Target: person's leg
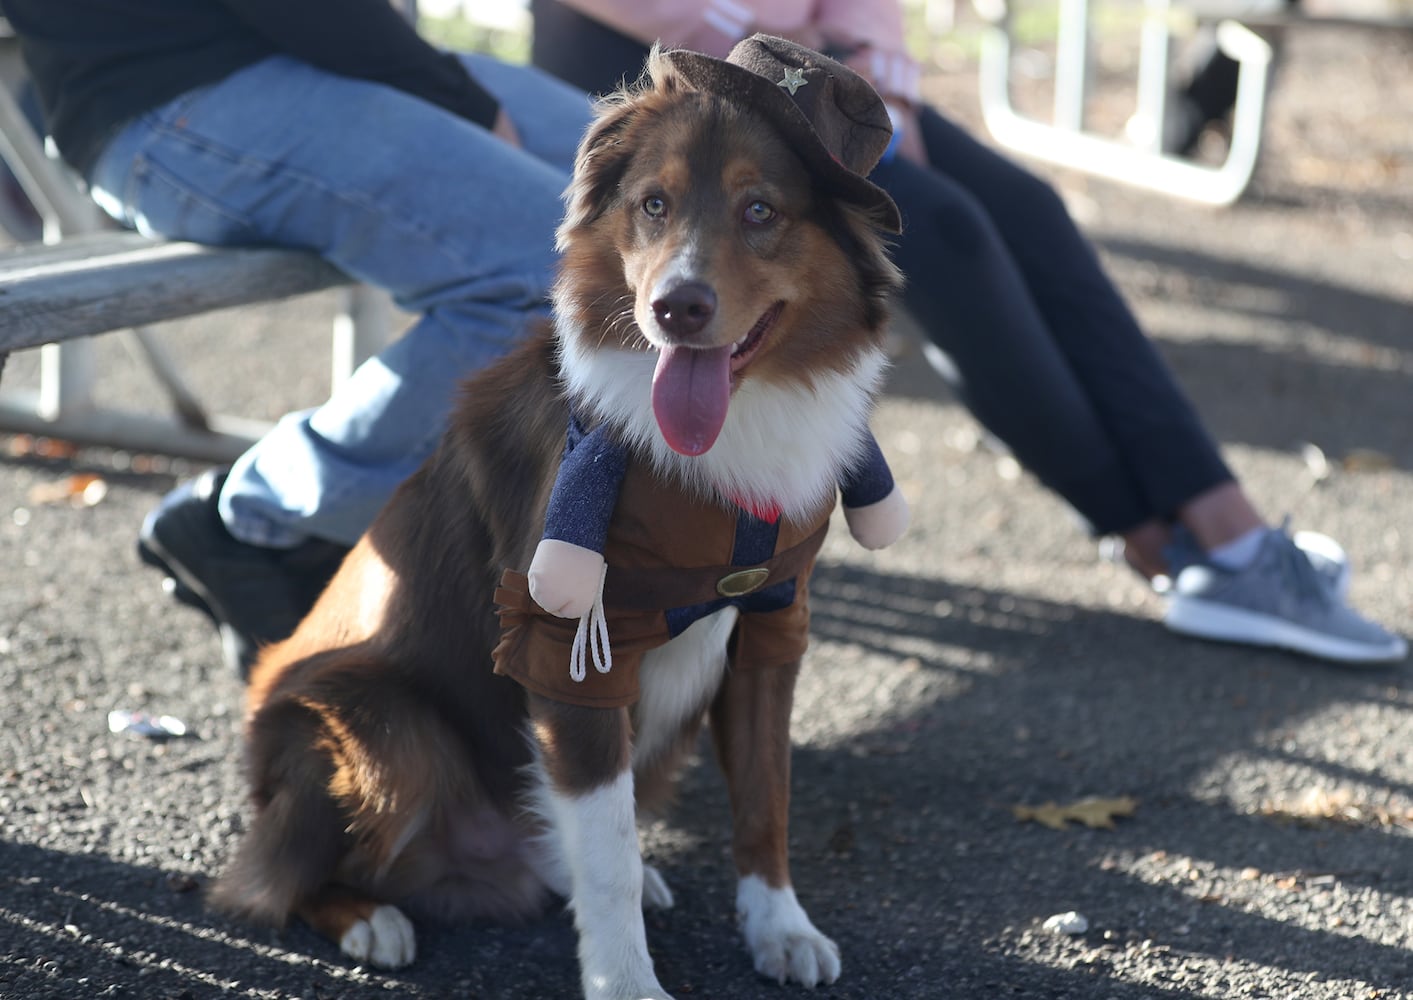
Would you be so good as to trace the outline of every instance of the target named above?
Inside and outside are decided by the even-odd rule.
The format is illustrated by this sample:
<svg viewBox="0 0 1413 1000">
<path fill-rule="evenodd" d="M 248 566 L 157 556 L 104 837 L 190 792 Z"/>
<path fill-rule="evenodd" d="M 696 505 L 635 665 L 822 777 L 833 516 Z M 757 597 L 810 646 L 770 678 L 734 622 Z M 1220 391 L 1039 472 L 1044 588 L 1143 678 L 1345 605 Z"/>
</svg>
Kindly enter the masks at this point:
<svg viewBox="0 0 1413 1000">
<path fill-rule="evenodd" d="M 1098 533 L 1119 532 L 1147 520 L 1157 513 L 1139 484 L 1132 477 L 1103 417 L 1052 333 L 1016 261 L 987 212 L 973 196 L 947 176 L 901 159 L 878 167 L 871 176 L 898 201 L 905 227 L 895 244 L 894 257 L 906 276 L 903 303 L 950 362 L 946 371 L 973 414 L 1012 450 L 1019 462 L 1072 505 Z"/>
<path fill-rule="evenodd" d="M 993 223 L 1035 305 L 1044 331 L 1065 362 L 1116 451 L 1120 464 L 1136 484 L 1148 516 L 1172 518 L 1189 499 L 1233 478 L 1212 438 L 1166 364 L 1103 269 L 1095 251 L 1073 221 L 1052 187 L 980 142 L 929 108 L 920 115 L 927 150 L 934 167 L 975 197 Z M 999 386 L 1001 398 L 1020 396 L 1023 386 Z M 934 271 L 925 271 L 914 279 L 926 288 L 933 284 Z M 962 332 L 938 333 L 953 343 Z"/>
<path fill-rule="evenodd" d="M 1069 447 L 1042 447 L 1038 462 L 1069 462 L 1074 451 L 1093 452 L 1095 439 L 1106 443 L 1118 472 L 1090 478 L 1090 492 L 1138 490 L 1129 522 L 1091 516 L 1102 501 L 1066 495 L 1100 532 L 1114 531 L 1125 537 L 1125 555 L 1134 568 L 1150 578 L 1168 571 L 1166 550 L 1172 539 L 1171 521 L 1182 523 L 1203 551 L 1215 550 L 1266 524 L 1221 459 L 1218 448 L 1149 339 L 1145 335 L 1052 188 L 929 109 L 921 117 L 927 148 L 939 174 L 965 188 L 997 228 L 996 246 L 974 261 L 988 273 L 1014 272 L 1005 283 L 1023 289 L 1007 296 L 1028 306 L 1027 341 L 1005 345 L 992 334 L 979 337 L 972 330 L 998 327 L 996 319 L 981 325 L 956 322 L 946 301 L 988 284 L 961 270 L 962 282 L 934 283 L 935 267 L 920 272 L 939 252 L 922 241 L 969 243 L 972 226 L 929 224 L 904 236 L 898 259 L 908 274 L 927 274 L 928 281 L 910 281 L 907 301 L 957 367 L 968 392 L 985 412 L 1031 406 L 1021 413 L 1027 423 L 1046 422 L 1067 433 L 1076 408 L 1051 388 L 1032 389 L 1046 379 L 1066 381 L 1086 412 Z M 892 191 L 904 210 L 923 199 L 904 173 Z M 1022 353 L 1050 359 L 1032 369 L 997 364 L 999 357 Z M 874 175 L 887 185 L 894 172 L 882 168 Z"/>
<path fill-rule="evenodd" d="M 596 95 L 612 92 L 623 82 L 631 83 L 639 77 L 649 50 L 647 46 L 573 9 L 559 0 L 531 0 L 532 30 L 531 63 L 586 92 Z"/>
<path fill-rule="evenodd" d="M 993 219 L 1040 314 L 1038 326 L 1052 341 L 1118 454 L 1118 462 L 1137 483 L 1145 516 L 1131 525 L 1096 525 L 1123 535 L 1127 560 L 1148 578 L 1168 573 L 1173 520 L 1183 525 L 1203 553 L 1218 551 L 1267 525 L 1222 459 L 1217 446 L 1151 341 L 1147 338 L 1052 188 L 930 110 L 922 118 L 928 152 L 938 169 L 973 193 Z M 1020 387 L 997 382 L 987 387 L 1002 400 L 1017 394 Z M 1045 415 L 1065 425 L 1064 411 L 1048 406 Z M 957 330 L 943 348 L 964 352 L 956 341 Z M 918 294 L 926 296 L 932 287 L 925 284 Z"/>
<path fill-rule="evenodd" d="M 536 71 L 469 59 L 473 72 L 497 95 L 519 128 L 525 151 L 513 149 L 487 131 L 392 89 L 326 74 L 289 59 L 271 59 L 149 114 L 115 137 L 90 178 L 96 198 L 120 220 L 156 235 L 216 244 L 278 244 L 315 250 L 354 276 L 390 290 L 402 306 L 422 316 L 403 337 L 365 364 L 322 407 L 289 416 L 237 461 L 229 476 L 207 475 L 172 492 L 143 525 L 139 549 L 205 605 L 221 627 L 226 659 L 238 668 L 248 668 L 258 643 L 288 635 L 337 563 L 342 546 L 355 540 L 391 492 L 429 454 L 442 431 L 458 383 L 500 353 L 544 310 L 554 262 L 553 237 L 575 145 L 589 117 L 586 97 Z"/>
<path fill-rule="evenodd" d="M 1250 543 L 1241 541 L 1270 528 L 1238 482 L 1227 480 L 1200 492 L 1181 505 L 1172 519 L 1154 518 L 1121 532 L 1124 559 L 1132 568 L 1150 581 L 1172 577 L 1187 565 L 1215 553 L 1224 558 L 1237 559 Z M 1346 572 L 1347 566 L 1341 561 L 1328 570 L 1337 577 Z"/>
<path fill-rule="evenodd" d="M 1341 591 L 1342 559 L 1317 558 L 1284 531 L 1269 527 L 1226 467 L 1215 444 L 1051 189 L 935 115 L 924 115 L 928 150 L 941 172 L 894 161 L 873 174 L 898 202 L 906 225 L 895 256 L 908 278 L 906 302 L 950 359 L 975 414 L 1015 450 L 1017 458 L 1088 517 L 1096 531 L 1122 533 L 1129 562 L 1148 577 L 1176 574 L 1165 621 L 1172 630 L 1215 639 L 1291 648 L 1316 656 L 1345 661 L 1384 662 L 1405 656 L 1406 643 L 1346 608 Z M 1183 569 L 1173 565 L 1175 522 L 1197 550 Z"/>
<path fill-rule="evenodd" d="M 312 249 L 361 280 L 388 289 L 402 307 L 422 316 L 405 335 L 363 366 L 321 407 L 288 417 L 237 462 L 220 499 L 224 520 L 235 536 L 252 543 L 286 548 L 311 535 L 351 544 L 394 489 L 433 450 L 460 380 L 501 354 L 543 310 L 554 263 L 553 236 L 575 144 L 589 116 L 586 98 L 533 70 L 474 60 L 471 68 L 517 122 L 527 151 L 512 149 L 487 131 L 390 88 L 327 74 L 293 60 L 275 57 L 147 115 L 112 142 L 91 178 L 99 201 L 125 221 L 154 234 L 216 244 L 271 243 Z"/>
<path fill-rule="evenodd" d="M 979 420 L 1010 447 L 1020 462 L 1079 511 L 1096 532 L 1122 534 L 1126 559 L 1149 579 L 1168 572 L 1166 551 L 1171 541 L 1170 518 L 1194 520 L 1195 534 L 1204 545 L 1217 546 L 1234 538 L 1257 516 L 1218 458 L 1202 478 L 1192 478 L 1174 509 L 1156 508 L 1129 470 L 1099 411 L 1046 322 L 1009 250 L 978 202 L 944 175 L 900 160 L 876 170 L 873 177 L 899 201 L 906 227 L 894 255 L 909 278 L 903 301 L 947 357 L 945 372 Z"/>
</svg>

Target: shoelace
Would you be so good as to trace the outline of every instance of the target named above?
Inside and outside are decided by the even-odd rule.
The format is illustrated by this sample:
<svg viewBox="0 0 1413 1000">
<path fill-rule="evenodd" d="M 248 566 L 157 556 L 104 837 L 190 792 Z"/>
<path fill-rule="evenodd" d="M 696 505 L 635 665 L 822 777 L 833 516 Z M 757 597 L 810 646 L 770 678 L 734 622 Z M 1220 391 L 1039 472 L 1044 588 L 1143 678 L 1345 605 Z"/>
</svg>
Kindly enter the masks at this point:
<svg viewBox="0 0 1413 1000">
<path fill-rule="evenodd" d="M 1279 567 L 1285 577 L 1293 582 L 1296 594 L 1301 603 L 1310 603 L 1323 607 L 1327 606 L 1333 599 L 1307 555 L 1297 547 L 1289 533 L 1290 518 L 1286 516 L 1278 530 L 1279 537 L 1276 546 Z"/>
</svg>

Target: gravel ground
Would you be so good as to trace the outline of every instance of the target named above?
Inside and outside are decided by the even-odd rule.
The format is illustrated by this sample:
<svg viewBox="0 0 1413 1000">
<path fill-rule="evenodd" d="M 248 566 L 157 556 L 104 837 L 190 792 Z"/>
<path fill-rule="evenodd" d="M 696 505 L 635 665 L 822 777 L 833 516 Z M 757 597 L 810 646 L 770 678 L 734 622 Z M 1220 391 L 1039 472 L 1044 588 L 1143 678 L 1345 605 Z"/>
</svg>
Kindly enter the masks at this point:
<svg viewBox="0 0 1413 1000">
<path fill-rule="evenodd" d="M 793 844 L 796 885 L 816 922 L 842 944 L 845 972 L 827 998 L 1280 998 L 1359 1000 L 1413 996 L 1413 694 L 1406 666 L 1367 672 L 1183 640 L 1162 630 L 1160 602 L 1124 569 L 1102 561 L 1066 509 L 979 437 L 974 423 L 906 348 L 876 430 L 916 508 L 916 529 L 893 551 L 863 555 L 837 532 L 818 578 L 816 635 L 797 704 Z M 561 912 L 524 927 L 421 927 L 420 961 L 397 975 L 352 966 L 306 929 L 258 930 L 207 912 L 201 890 L 226 861 L 245 814 L 239 767 L 240 685 L 220 668 L 214 635 L 202 619 L 167 602 L 132 550 L 140 518 L 193 464 L 94 449 L 73 453 L 0 436 L 0 720 L 0 997 L 536 998 L 572 996 L 577 983 L 572 926 Z M 1339 537 L 1356 560 L 1352 601 L 1388 626 L 1413 634 L 1413 419 L 1413 119 L 1407 38 L 1332 30 L 1293 37 L 1271 111 L 1266 158 L 1250 196 L 1230 210 L 1206 210 L 1067 174 L 1052 174 L 1265 510 Z M 687 772 L 678 808 L 645 832 L 645 849 L 676 890 L 677 908 L 648 920 L 662 982 L 680 997 L 773 998 L 798 993 L 756 979 L 733 928 L 723 785 L 707 759 Z M 168 338 L 218 408 L 268 419 L 327 392 L 326 327 L 331 295 L 183 323 Z M 1112 829 L 1020 822 L 1013 808 L 1089 799 L 1134 800 Z M 154 393 L 113 337 L 100 341 L 105 399 L 139 409 Z M 112 709 L 140 709 L 183 718 L 192 734 L 163 743 L 107 731 Z M 961 119 L 976 120 L 974 68 L 949 59 L 928 85 Z M 1087 917 L 1088 931 L 1069 936 L 1044 929 L 1045 918 L 1071 910 Z M 7 386 L 33 378 L 33 357 L 12 358 Z M 72 477 L 91 475 L 103 483 L 75 500 Z"/>
</svg>

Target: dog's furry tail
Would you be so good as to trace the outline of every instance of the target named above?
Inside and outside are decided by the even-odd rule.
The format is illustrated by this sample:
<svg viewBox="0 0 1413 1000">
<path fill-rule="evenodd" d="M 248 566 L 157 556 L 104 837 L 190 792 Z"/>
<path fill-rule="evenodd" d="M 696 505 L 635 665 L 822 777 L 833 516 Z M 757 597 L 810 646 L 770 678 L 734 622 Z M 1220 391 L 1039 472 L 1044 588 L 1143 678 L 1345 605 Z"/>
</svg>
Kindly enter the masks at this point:
<svg viewBox="0 0 1413 1000">
<path fill-rule="evenodd" d="M 230 866 L 208 893 L 208 900 L 217 910 L 258 923 L 283 926 L 299 904 L 328 883 L 346 849 L 343 819 L 339 805 L 329 795 L 333 764 L 327 756 L 309 752 L 309 747 L 319 745 L 321 724 L 315 713 L 296 703 L 285 702 L 263 708 L 261 724 L 283 729 L 282 754 L 261 763 L 262 774 L 253 775 L 257 810 Z"/>
</svg>

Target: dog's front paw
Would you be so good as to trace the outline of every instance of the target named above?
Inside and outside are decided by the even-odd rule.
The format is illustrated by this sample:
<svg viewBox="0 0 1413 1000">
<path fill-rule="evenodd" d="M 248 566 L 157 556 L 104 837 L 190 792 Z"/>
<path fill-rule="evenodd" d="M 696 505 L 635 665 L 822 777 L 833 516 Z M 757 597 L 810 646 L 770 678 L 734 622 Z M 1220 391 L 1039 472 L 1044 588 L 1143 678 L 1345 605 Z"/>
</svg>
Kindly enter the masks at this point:
<svg viewBox="0 0 1413 1000">
<path fill-rule="evenodd" d="M 358 962 L 386 969 L 402 968 L 414 961 L 416 952 L 414 928 L 407 917 L 396 907 L 389 905 L 379 905 L 367 918 L 357 921 L 340 939 L 339 944 L 343 953 Z"/>
<path fill-rule="evenodd" d="M 650 986 L 642 985 L 625 985 L 621 983 L 586 978 L 584 985 L 584 1000 L 675 1000 L 656 983 Z"/>
<path fill-rule="evenodd" d="M 746 876 L 738 886 L 737 907 L 743 931 L 757 973 L 781 983 L 792 981 L 810 987 L 834 982 L 842 971 L 839 950 L 835 943 L 816 929 L 799 903 L 791 887 L 771 888 L 758 876 Z"/>
<path fill-rule="evenodd" d="M 597 991 L 585 994 L 585 1000 L 675 1000 L 671 995 L 660 990 L 648 991 L 630 989 L 626 992 L 620 992 L 611 990 L 601 992 Z"/>
</svg>

